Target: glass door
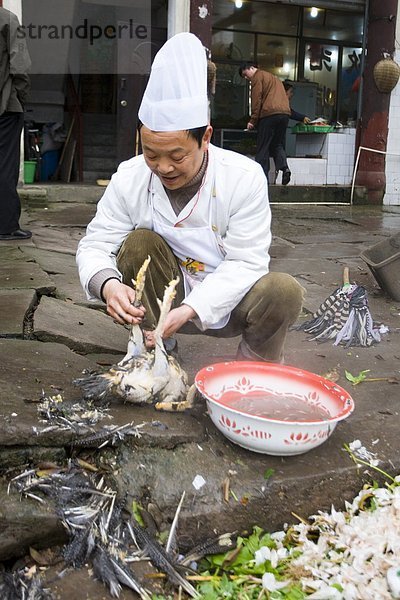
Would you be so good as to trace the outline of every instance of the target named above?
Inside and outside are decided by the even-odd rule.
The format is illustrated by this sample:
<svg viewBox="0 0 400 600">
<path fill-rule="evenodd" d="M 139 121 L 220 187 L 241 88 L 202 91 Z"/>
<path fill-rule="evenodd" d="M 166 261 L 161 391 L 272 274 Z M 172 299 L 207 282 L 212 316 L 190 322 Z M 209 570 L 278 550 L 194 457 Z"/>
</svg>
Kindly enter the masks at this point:
<svg viewBox="0 0 400 600">
<path fill-rule="evenodd" d="M 336 120 L 337 92 L 337 86 L 339 55 L 339 47 L 328 42 L 310 41 L 304 41 L 304 81 L 317 84 L 316 113 L 316 117 L 322 117 L 329 121 Z"/>
</svg>

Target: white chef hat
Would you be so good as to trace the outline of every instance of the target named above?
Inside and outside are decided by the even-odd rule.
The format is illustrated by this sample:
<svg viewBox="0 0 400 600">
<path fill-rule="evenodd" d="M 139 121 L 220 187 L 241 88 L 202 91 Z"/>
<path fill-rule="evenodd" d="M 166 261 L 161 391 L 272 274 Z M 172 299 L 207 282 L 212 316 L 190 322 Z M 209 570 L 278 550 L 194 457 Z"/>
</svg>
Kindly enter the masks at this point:
<svg viewBox="0 0 400 600">
<path fill-rule="evenodd" d="M 157 53 L 153 62 L 149 80 L 140 106 L 138 115 L 140 120 L 145 126 L 154 131 L 180 131 L 208 125 L 207 68 L 207 61 L 204 47 L 198 38 L 193 34 L 185 32 L 176 35 L 169 39 Z"/>
</svg>

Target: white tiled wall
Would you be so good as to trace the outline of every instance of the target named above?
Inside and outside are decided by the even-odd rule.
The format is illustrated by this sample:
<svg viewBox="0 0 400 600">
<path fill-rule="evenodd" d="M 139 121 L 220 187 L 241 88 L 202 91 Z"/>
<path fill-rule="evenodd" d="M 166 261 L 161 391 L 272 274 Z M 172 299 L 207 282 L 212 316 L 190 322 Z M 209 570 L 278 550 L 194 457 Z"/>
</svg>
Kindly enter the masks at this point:
<svg viewBox="0 0 400 600">
<path fill-rule="evenodd" d="M 288 158 L 288 165 L 292 173 L 289 185 L 322 185 L 326 184 L 326 175 L 327 161 L 324 157 L 320 159 L 316 158 Z"/>
<path fill-rule="evenodd" d="M 354 164 L 355 138 L 355 128 L 344 128 L 335 132 L 324 134 L 303 134 L 297 136 L 296 145 L 296 158 L 288 158 L 288 164 L 292 174 L 290 185 L 350 185 L 352 180 Z M 319 156 L 322 158 L 312 158 L 312 156 Z"/>
<path fill-rule="evenodd" d="M 328 140 L 327 155 L 328 162 L 327 167 L 327 184 L 347 185 L 351 184 L 354 166 L 355 138 L 356 129 L 342 128 L 338 133 L 334 132 L 327 135 Z"/>
</svg>

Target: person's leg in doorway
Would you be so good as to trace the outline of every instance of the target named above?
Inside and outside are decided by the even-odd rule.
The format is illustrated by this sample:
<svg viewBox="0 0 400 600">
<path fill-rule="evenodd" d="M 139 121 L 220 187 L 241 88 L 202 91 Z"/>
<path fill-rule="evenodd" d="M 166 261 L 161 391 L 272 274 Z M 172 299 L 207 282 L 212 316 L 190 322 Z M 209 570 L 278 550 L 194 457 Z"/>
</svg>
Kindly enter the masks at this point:
<svg viewBox="0 0 400 600">
<path fill-rule="evenodd" d="M 274 135 L 274 131 L 272 126 L 272 117 L 265 117 L 260 119 L 257 126 L 257 143 L 255 159 L 263 168 L 267 181 L 269 180 L 268 174 L 270 169 L 270 146 Z"/>
<path fill-rule="evenodd" d="M 287 163 L 287 159 L 285 146 L 287 126 L 289 121 L 289 117 L 285 115 L 274 115 L 274 134 L 270 146 L 270 153 L 274 158 L 277 171 L 282 171 L 282 184 L 286 185 L 290 182 L 291 173 Z"/>
</svg>

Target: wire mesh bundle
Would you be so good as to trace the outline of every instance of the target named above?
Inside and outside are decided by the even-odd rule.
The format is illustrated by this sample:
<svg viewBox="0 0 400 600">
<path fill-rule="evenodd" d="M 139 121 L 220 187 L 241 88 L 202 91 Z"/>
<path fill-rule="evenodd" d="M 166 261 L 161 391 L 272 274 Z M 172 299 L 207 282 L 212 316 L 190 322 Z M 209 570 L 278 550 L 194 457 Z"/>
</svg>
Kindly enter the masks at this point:
<svg viewBox="0 0 400 600">
<path fill-rule="evenodd" d="M 344 325 L 337 335 L 335 340 L 334 345 L 344 344 L 346 347 L 353 346 L 369 346 L 382 340 L 378 329 L 374 327 L 373 319 L 368 306 L 368 299 L 367 292 L 363 286 L 356 286 L 356 290 L 351 295 L 349 304 L 350 310 L 349 315 Z"/>
<path fill-rule="evenodd" d="M 364 287 L 349 283 L 349 272 L 346 266 L 343 277 L 344 283 L 342 287 L 337 288 L 320 306 L 309 320 L 296 327 L 297 330 L 302 330 L 311 335 L 310 341 L 324 342 L 330 340 L 334 340 L 334 345 L 342 344 L 346 347 L 355 346 L 368 346 L 379 342 L 381 338 L 379 332 L 374 326 L 373 319 L 368 306 L 368 295 Z"/>
</svg>

